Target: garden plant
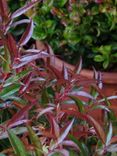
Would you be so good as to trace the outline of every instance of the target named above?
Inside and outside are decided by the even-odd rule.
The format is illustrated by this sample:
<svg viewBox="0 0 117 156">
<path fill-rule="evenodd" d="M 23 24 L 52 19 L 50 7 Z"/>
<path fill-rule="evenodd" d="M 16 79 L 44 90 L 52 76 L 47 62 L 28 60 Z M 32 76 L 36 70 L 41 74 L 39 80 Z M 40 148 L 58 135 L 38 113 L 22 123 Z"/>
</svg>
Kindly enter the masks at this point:
<svg viewBox="0 0 117 156">
<path fill-rule="evenodd" d="M 74 71 L 69 71 L 63 63 L 62 71 L 57 70 L 54 66 L 51 66 L 50 62 L 53 57 L 52 48 L 46 43 L 46 50 L 42 49 L 36 49 L 34 40 L 31 42 L 30 40 L 32 36 L 35 23 L 30 16 L 28 19 L 24 14 L 28 13 L 30 9 L 35 9 L 41 1 L 35 0 L 30 1 L 20 8 L 11 13 L 8 5 L 7 0 L 0 0 L 0 57 L 1 61 L 0 66 L 0 137 L 0 156 L 70 156 L 96 156 L 101 155 L 112 156 L 116 155 L 117 149 L 117 124 L 116 117 L 111 109 L 111 104 L 108 100 L 114 97 L 106 98 L 100 88 L 102 82 L 95 80 L 90 80 L 79 75 L 81 68 L 81 61 Z M 23 31 L 19 36 L 14 34 L 14 29 L 19 26 L 20 26 Z M 101 112 L 96 119 L 95 114 L 98 109 Z M 88 91 L 84 90 L 85 86 L 88 86 Z M 24 30 L 24 26 L 27 22 L 27 26 Z M 63 0 L 61 5 L 65 3 Z"/>
</svg>

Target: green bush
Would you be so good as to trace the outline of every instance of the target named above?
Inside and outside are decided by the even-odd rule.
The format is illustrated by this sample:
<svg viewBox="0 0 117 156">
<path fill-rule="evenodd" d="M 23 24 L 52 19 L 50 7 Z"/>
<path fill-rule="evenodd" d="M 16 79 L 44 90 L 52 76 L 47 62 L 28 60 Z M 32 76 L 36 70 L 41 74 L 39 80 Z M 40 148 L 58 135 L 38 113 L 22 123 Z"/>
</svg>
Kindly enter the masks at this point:
<svg viewBox="0 0 117 156">
<path fill-rule="evenodd" d="M 94 63 L 97 68 L 98 65 L 98 68 L 110 69 L 115 62 L 116 64 L 117 52 L 116 54 L 117 48 L 116 44 L 117 40 L 117 23 L 116 0 L 111 1 L 105 0 L 99 4 L 93 1 L 87 1 L 77 0 L 71 3 L 67 0 L 46 0 L 41 2 L 37 8 L 36 16 L 34 16 L 35 28 L 33 38 L 37 40 L 41 40 L 50 44 L 54 50 L 57 55 L 60 54 L 62 59 L 63 58 L 71 63 L 76 63 L 80 55 L 83 56 L 84 66 L 88 66 L 88 67 Z"/>
</svg>

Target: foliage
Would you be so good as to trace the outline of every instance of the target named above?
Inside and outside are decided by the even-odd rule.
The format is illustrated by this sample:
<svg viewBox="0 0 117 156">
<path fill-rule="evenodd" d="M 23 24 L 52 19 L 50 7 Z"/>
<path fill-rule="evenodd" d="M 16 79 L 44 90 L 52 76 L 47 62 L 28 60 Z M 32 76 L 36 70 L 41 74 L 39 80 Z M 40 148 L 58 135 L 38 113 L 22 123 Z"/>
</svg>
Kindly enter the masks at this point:
<svg viewBox="0 0 117 156">
<path fill-rule="evenodd" d="M 18 41 L 10 30 L 15 26 L 25 23 L 27 19 L 22 19 L 19 23 L 19 17 L 37 4 L 40 0 L 35 0 L 29 3 L 12 13 L 10 13 L 7 4 L 7 0 L 0 0 L 0 46 L 1 52 L 0 59 L 1 57 L 0 72 L 1 70 L 0 79 L 0 132 L 0 148 L 1 152 L 0 155 L 35 156 L 42 156 L 61 155 L 65 156 L 70 155 L 95 155 L 114 154 L 117 150 L 117 138 L 114 130 L 116 127 L 116 119 L 110 110 L 111 108 L 100 89 L 97 87 L 95 79 L 91 81 L 80 76 L 77 72 L 80 68 L 70 71 L 63 65 L 63 71 L 61 72 L 54 67 L 50 65 L 50 59 L 53 59 L 51 50 L 47 44 L 47 50 L 43 50 L 35 49 L 33 43 L 31 44 L 27 50 L 27 44 L 32 36 L 34 24 L 32 19 L 28 19 L 28 26 Z M 97 112 L 101 114 L 100 121 L 95 114 Z M 39 63 L 42 59 L 46 60 L 44 64 Z M 62 5 L 67 1 L 63 1 L 59 4 Z M 93 91 L 86 90 L 91 87 Z"/>
<path fill-rule="evenodd" d="M 46 0 L 41 2 L 35 11 L 35 15 L 30 12 L 29 17 L 32 15 L 34 20 L 35 26 L 33 37 L 35 39 L 41 40 L 49 43 L 52 47 L 57 55 L 60 54 L 60 56 L 66 60 L 71 63 L 75 63 L 79 60 L 79 56 L 83 56 L 84 66 L 89 66 L 93 64 L 100 69 L 100 68 L 107 69 L 111 69 L 116 62 L 117 64 L 117 45 L 116 47 L 117 39 L 116 35 L 117 31 L 117 12 L 116 10 L 117 4 L 116 0 L 110 1 L 106 0 L 98 1 L 90 0 L 92 1 L 74 0 L 60 0 L 62 1 L 56 0 Z"/>
</svg>

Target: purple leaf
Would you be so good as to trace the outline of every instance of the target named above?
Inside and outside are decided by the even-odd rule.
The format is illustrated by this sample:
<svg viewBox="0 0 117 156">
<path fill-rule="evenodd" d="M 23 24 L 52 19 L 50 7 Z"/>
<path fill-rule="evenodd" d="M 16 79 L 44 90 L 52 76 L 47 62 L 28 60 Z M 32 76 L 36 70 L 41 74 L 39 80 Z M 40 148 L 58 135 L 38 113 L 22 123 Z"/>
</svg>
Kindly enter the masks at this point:
<svg viewBox="0 0 117 156">
<path fill-rule="evenodd" d="M 12 27 L 16 27 L 18 25 L 26 23 L 30 23 L 30 20 L 28 19 L 24 19 L 22 20 L 18 20 L 20 21 L 15 22 L 10 26 Z"/>
<path fill-rule="evenodd" d="M 69 78 L 67 66 L 66 68 L 64 64 L 63 65 L 63 69 L 62 70 L 65 81 L 66 80 L 70 79 Z"/>
<path fill-rule="evenodd" d="M 80 57 L 80 61 L 79 62 L 76 66 L 74 70 L 76 74 L 80 74 L 82 67 L 82 57 Z"/>
<path fill-rule="evenodd" d="M 95 100 L 95 98 L 88 93 L 84 91 L 73 91 L 69 93 L 68 92 L 68 96 L 73 96 L 71 95 L 76 96 L 81 96 L 91 99 Z"/>
<path fill-rule="evenodd" d="M 26 53 L 33 53 L 37 54 L 41 52 L 41 50 L 35 49 L 30 49 L 23 51 Z"/>
<path fill-rule="evenodd" d="M 26 30 L 22 36 L 19 42 L 19 45 L 22 46 L 26 44 L 30 39 L 32 37 L 33 31 L 33 26 L 34 28 L 33 23 L 33 22 L 32 19 L 28 25 L 27 29 Z"/>
<path fill-rule="evenodd" d="M 13 19 L 25 13 L 26 12 L 39 2 L 40 2 L 40 0 L 36 0 L 27 4 L 21 8 L 15 11 L 11 16 L 12 20 Z"/>
<path fill-rule="evenodd" d="M 63 156 L 69 156 L 69 152 L 65 149 L 55 149 L 54 152 L 50 152 L 48 155 L 48 156 L 52 156 L 57 153 L 61 153 L 62 155 Z"/>
<path fill-rule="evenodd" d="M 66 146 L 69 147 L 67 146 L 73 147 L 78 150 L 80 149 L 78 148 L 77 144 L 70 140 L 66 140 L 62 142 L 62 145 Z"/>
<path fill-rule="evenodd" d="M 37 119 L 38 118 L 42 115 L 52 111 L 54 108 L 53 107 L 49 107 L 47 108 L 46 108 L 40 111 L 41 112 L 37 115 Z"/>
<path fill-rule="evenodd" d="M 19 63 L 16 62 L 13 66 L 13 69 L 17 69 L 35 60 L 41 58 L 49 57 L 49 53 L 48 55 L 45 51 L 43 51 L 37 54 L 29 55 L 30 54 L 26 55 L 24 55 L 19 61 L 21 62 Z"/>
<path fill-rule="evenodd" d="M 102 75 L 101 72 L 97 72 L 95 68 L 93 68 L 94 74 L 94 79 L 97 80 L 98 86 L 101 90 L 103 87 L 102 79 Z"/>
<path fill-rule="evenodd" d="M 9 128 L 11 128 L 15 126 L 19 126 L 20 125 L 28 122 L 30 120 L 25 119 L 24 120 L 20 120 L 10 125 Z"/>
</svg>

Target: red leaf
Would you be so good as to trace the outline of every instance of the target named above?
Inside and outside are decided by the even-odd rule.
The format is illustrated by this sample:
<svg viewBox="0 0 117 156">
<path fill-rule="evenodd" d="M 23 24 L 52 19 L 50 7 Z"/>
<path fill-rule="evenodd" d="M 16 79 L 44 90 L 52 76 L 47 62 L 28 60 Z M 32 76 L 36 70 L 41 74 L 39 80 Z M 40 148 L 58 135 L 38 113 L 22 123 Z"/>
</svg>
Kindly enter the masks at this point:
<svg viewBox="0 0 117 156">
<path fill-rule="evenodd" d="M 105 145 L 106 139 L 106 137 L 104 131 L 99 123 L 93 118 L 89 115 L 86 115 L 77 111 L 71 110 L 61 110 L 64 112 L 68 114 L 69 115 L 82 119 L 87 121 L 91 123 L 91 124 L 95 129 L 96 132 L 98 136 Z"/>
<path fill-rule="evenodd" d="M 0 0 L 0 14 L 2 17 L 3 21 L 7 19 L 8 17 L 9 12 L 7 2 L 6 0 Z"/>
<path fill-rule="evenodd" d="M 24 81 L 22 86 L 21 86 L 19 90 L 19 94 L 23 94 L 27 89 L 29 86 L 32 76 L 32 72 L 30 72 Z"/>
<path fill-rule="evenodd" d="M 87 115 L 84 114 L 78 111 L 72 110 L 67 110 L 69 109 L 65 110 L 67 109 L 61 111 L 67 114 L 67 115 L 71 115 L 72 116 L 83 120 L 87 120 Z"/>
<path fill-rule="evenodd" d="M 12 20 L 13 19 L 25 13 L 26 12 L 39 2 L 40 2 L 40 0 L 36 0 L 27 4 L 21 8 L 15 11 L 11 16 Z M 3 1 L 4 1 L 5 0 L 3 0 Z"/>
<path fill-rule="evenodd" d="M 7 126 L 8 127 L 18 121 L 22 119 L 34 105 L 34 103 L 30 103 L 32 104 L 29 104 L 25 106 L 18 112 L 8 121 Z"/>
<path fill-rule="evenodd" d="M 19 42 L 19 45 L 22 46 L 26 44 L 30 39 L 32 37 L 33 29 L 34 25 L 33 27 L 33 22 L 32 19 L 28 25 L 27 29 L 26 30 L 22 36 Z"/>
<path fill-rule="evenodd" d="M 18 53 L 18 49 L 16 45 L 17 45 L 16 42 L 11 34 L 9 32 L 8 37 L 8 44 L 7 42 L 9 50 L 13 60 L 16 58 L 18 58 L 19 54 Z"/>
<path fill-rule="evenodd" d="M 87 118 L 88 120 L 95 129 L 96 132 L 98 136 L 105 145 L 106 140 L 106 136 L 104 131 L 101 126 L 94 118 L 89 115 L 87 115 Z"/>
<path fill-rule="evenodd" d="M 69 124 L 65 130 L 60 136 L 56 142 L 51 146 L 51 150 L 55 149 L 59 144 L 63 142 L 63 141 L 66 137 L 71 129 L 73 125 L 74 119 L 69 123 Z"/>
<path fill-rule="evenodd" d="M 51 114 L 49 112 L 48 117 L 50 118 L 48 118 L 51 125 L 51 133 L 56 137 L 54 138 L 58 138 L 60 135 L 60 129 L 58 124 L 55 119 L 55 117 Z"/>
<path fill-rule="evenodd" d="M 0 46 L 3 46 L 3 42 L 1 38 L 0 41 Z"/>
<path fill-rule="evenodd" d="M 117 136 L 113 136 L 110 141 L 110 144 L 117 143 Z"/>
</svg>

